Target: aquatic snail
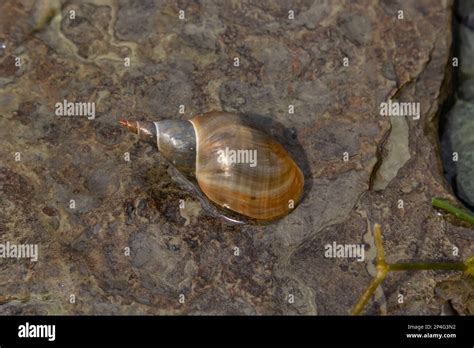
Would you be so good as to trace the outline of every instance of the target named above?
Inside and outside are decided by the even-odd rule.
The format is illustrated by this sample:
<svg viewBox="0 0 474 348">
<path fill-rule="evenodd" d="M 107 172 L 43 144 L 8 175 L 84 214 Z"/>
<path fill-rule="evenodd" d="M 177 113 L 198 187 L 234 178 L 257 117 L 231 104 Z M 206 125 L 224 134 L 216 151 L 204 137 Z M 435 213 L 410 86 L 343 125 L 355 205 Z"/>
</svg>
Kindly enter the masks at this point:
<svg viewBox="0 0 474 348">
<path fill-rule="evenodd" d="M 202 193 L 232 221 L 240 221 L 242 216 L 246 221 L 267 222 L 281 218 L 291 212 L 301 200 L 304 184 L 304 177 L 301 170 L 283 146 L 263 131 L 253 126 L 244 115 L 224 112 L 211 112 L 198 115 L 188 120 L 163 120 L 155 122 L 145 121 L 118 121 L 124 126 L 144 140 L 155 145 L 164 157 L 184 176 L 196 183 Z"/>
</svg>

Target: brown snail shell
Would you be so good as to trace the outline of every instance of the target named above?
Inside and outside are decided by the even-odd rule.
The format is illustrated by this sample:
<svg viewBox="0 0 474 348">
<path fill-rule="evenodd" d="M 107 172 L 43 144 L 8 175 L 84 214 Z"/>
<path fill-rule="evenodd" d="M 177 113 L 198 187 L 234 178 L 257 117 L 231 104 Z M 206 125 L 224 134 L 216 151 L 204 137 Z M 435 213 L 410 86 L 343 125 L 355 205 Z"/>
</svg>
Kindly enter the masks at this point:
<svg viewBox="0 0 474 348">
<path fill-rule="evenodd" d="M 261 130 L 251 126 L 246 118 L 239 114 L 222 112 L 211 112 L 196 116 L 189 120 L 166 120 L 155 122 L 142 121 L 138 122 L 121 121 L 120 123 L 150 142 L 157 144 L 160 152 L 182 173 L 189 178 L 194 178 L 200 189 L 209 200 L 222 209 L 233 212 L 256 221 L 271 221 L 287 215 L 300 201 L 303 193 L 304 177 L 301 170 L 283 146 Z M 235 155 L 240 149 L 243 159 L 250 151 L 255 151 L 255 162 L 249 163 L 235 162 Z"/>
</svg>

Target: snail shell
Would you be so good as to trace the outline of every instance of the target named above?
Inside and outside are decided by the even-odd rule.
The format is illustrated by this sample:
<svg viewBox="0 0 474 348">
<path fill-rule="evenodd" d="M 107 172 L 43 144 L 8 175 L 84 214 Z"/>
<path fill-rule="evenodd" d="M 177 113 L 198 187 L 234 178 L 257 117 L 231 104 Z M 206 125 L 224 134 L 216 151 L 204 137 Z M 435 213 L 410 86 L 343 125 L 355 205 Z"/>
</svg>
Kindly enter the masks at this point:
<svg viewBox="0 0 474 348">
<path fill-rule="evenodd" d="M 221 112 L 213 112 L 199 115 L 189 120 L 166 120 L 155 122 L 137 122 L 119 121 L 126 127 L 151 143 L 156 143 L 160 152 L 182 173 L 188 178 L 195 179 L 200 189 L 209 200 L 222 209 L 236 213 L 257 221 L 271 221 L 287 215 L 300 201 L 303 193 L 304 179 L 302 171 L 281 144 L 262 131 L 252 126 L 244 116 L 238 114 Z M 249 158 L 253 153 L 255 161 L 249 163 Z M 240 155 L 241 161 L 236 161 Z"/>
</svg>

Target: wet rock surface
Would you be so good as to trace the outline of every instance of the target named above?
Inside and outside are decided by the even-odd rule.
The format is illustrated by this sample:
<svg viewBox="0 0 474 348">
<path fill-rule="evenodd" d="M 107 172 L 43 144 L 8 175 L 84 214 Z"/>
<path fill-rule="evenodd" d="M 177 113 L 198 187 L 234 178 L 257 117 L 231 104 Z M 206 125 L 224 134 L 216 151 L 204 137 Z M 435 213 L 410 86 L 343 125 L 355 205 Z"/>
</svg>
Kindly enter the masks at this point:
<svg viewBox="0 0 474 348">
<path fill-rule="evenodd" d="M 0 53 L 0 139 L 0 242 L 38 243 L 39 261 L 0 259 L 0 293 L 19 299 L 0 303 L 0 314 L 347 314 L 374 274 L 374 247 L 370 229 L 375 221 L 383 225 L 388 260 L 458 260 L 473 253 L 472 234 L 438 216 L 429 203 L 435 195 L 454 199 L 443 175 L 437 139 L 437 114 L 446 95 L 446 68 L 450 61 L 452 3 L 433 1 L 382 2 L 372 7 L 367 2 L 279 1 L 223 3 L 217 2 L 164 2 L 144 1 L 50 2 L 10 1 L 0 3 L 1 42 L 6 46 Z M 303 169 L 307 183 L 304 199 L 291 215 L 269 226 L 231 225 L 206 213 L 199 200 L 174 179 L 176 174 L 155 149 L 121 130 L 116 121 L 122 118 L 154 120 L 166 118 L 187 119 L 195 114 L 213 110 L 235 111 L 254 115 L 292 154 Z M 377 293 L 376 301 L 368 307 L 368 314 L 438 314 L 446 300 L 459 307 L 458 290 L 444 291 L 441 297 L 434 290 L 438 283 L 450 281 L 453 272 L 420 272 L 391 275 Z M 421 103 L 421 119 L 395 125 L 379 114 L 379 104 L 391 97 Z M 366 261 L 324 258 L 324 245 L 334 242 L 366 245 Z M 95 118 L 55 115 L 55 105 L 64 101 L 95 102 Z M 472 304 L 456 309 L 461 313 L 472 311 Z M 400 291 L 406 296 L 404 305 L 396 301 Z M 454 244 L 459 250 L 459 256 L 451 255 Z M 295 19 L 288 19 L 289 11 L 294 10 Z M 397 208 L 401 198 L 405 208 Z M 463 298 L 473 299 L 460 290 Z M 68 301 L 73 293 L 77 302 Z M 14 66 L 17 57 L 23 64 Z"/>
</svg>

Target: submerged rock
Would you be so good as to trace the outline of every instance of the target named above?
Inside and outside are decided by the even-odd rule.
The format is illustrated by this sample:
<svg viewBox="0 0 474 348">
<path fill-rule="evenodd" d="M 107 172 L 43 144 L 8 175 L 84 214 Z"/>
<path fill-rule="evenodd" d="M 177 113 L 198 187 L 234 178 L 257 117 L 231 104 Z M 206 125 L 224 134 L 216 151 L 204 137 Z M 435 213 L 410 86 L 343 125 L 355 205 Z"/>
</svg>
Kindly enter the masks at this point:
<svg viewBox="0 0 474 348">
<path fill-rule="evenodd" d="M 452 151 L 446 154 L 446 161 L 451 164 L 454 168 L 453 178 L 455 186 L 455 190 L 460 199 L 464 201 L 469 207 L 474 207 L 474 118 L 474 103 L 467 102 L 462 100 L 458 100 L 448 114 L 448 124 L 445 130 L 446 136 L 443 141 L 443 145 Z"/>
<path fill-rule="evenodd" d="M 0 304 L 0 313 L 106 314 L 346 314 L 371 279 L 375 254 L 369 228 L 375 221 L 383 224 L 387 258 L 398 260 L 447 259 L 454 243 L 464 257 L 472 244 L 434 213 L 429 201 L 432 196 L 449 196 L 450 188 L 444 181 L 437 148 L 437 113 L 446 96 L 445 71 L 450 61 L 452 1 L 351 1 L 307 0 L 283 1 L 169 1 L 144 1 L 54 2 L 62 8 L 51 11 L 30 1 L 0 1 L 0 30 L 5 47 L 0 53 L 0 180 L 0 233 L 4 240 L 38 241 L 40 252 L 38 263 L 27 271 L 23 262 L 0 267 L 0 294 L 17 299 L 29 293 L 36 302 Z M 268 226 L 233 226 L 206 214 L 194 196 L 176 183 L 173 172 L 151 146 L 137 143 L 135 137 L 113 129 L 119 118 L 134 118 L 138 120 L 183 119 L 211 110 L 241 112 L 271 120 L 264 128 L 282 142 L 302 166 L 306 185 L 302 203 L 286 218 Z M 370 314 L 438 313 L 442 303 L 433 296 L 433 284 L 446 278 L 441 272 L 412 273 L 389 276 L 368 310 Z M 392 97 L 421 104 L 420 120 L 380 117 L 378 106 Z M 324 258 L 324 245 L 332 242 L 367 245 L 365 262 Z M 55 116 L 54 105 L 66 99 L 71 102 L 96 102 L 96 118 Z M 25 64 L 16 69 L 14 55 L 22 55 Z M 404 306 L 396 304 L 399 292 L 406 294 Z M 67 300 L 72 292 L 79 298 L 73 307 Z M 186 296 L 185 304 L 179 302 L 180 293 Z M 15 161 L 15 153 L 21 153 L 21 161 Z"/>
<path fill-rule="evenodd" d="M 457 19 L 456 26 L 459 37 L 458 47 L 460 58 L 460 65 L 456 72 L 459 85 L 455 86 L 457 99 L 445 117 L 445 127 L 441 129 L 442 137 L 442 148 L 445 170 L 448 180 L 452 183 L 454 191 L 462 202 L 474 210 L 474 95 L 474 29 L 470 25 L 471 16 L 474 16 L 474 4 L 470 1 L 459 1 L 457 11 Z"/>
</svg>

